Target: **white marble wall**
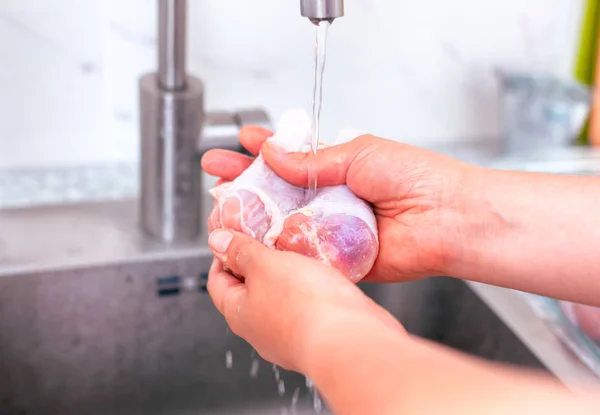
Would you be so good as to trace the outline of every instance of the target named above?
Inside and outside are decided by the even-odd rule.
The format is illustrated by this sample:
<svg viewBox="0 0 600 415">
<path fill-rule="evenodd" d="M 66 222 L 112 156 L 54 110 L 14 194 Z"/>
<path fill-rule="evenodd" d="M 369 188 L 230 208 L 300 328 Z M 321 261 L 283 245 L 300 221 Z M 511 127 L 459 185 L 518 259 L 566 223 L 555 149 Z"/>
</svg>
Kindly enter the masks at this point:
<svg viewBox="0 0 600 415">
<path fill-rule="evenodd" d="M 323 116 L 325 136 L 348 124 L 388 137 L 419 144 L 469 139 L 492 139 L 499 135 L 494 67 L 506 65 L 549 69 L 566 75 L 570 72 L 583 0 L 346 0 L 347 16 L 335 23 L 330 33 Z M 0 168 L 94 163 L 135 160 L 138 152 L 137 119 L 137 77 L 155 67 L 155 0 L 0 0 L 0 48 L 3 61 L 0 67 Z M 191 72 L 203 78 L 207 86 L 207 106 L 213 109 L 263 105 L 276 117 L 287 108 L 301 105 L 310 108 L 312 81 L 313 26 L 299 16 L 298 0 L 190 0 L 189 60 Z"/>
</svg>

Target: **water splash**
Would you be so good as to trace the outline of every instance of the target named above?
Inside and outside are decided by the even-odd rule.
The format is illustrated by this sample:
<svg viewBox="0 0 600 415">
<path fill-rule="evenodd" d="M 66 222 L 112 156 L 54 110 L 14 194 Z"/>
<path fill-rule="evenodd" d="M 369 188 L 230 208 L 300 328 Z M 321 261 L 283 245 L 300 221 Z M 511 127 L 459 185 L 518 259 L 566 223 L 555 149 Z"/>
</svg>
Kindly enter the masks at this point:
<svg viewBox="0 0 600 415">
<path fill-rule="evenodd" d="M 320 414 L 323 410 L 323 405 L 322 400 L 319 393 L 315 387 L 313 381 L 308 377 L 305 378 L 306 381 L 306 385 L 307 389 L 308 389 L 313 401 L 313 408 L 316 414 Z"/>
<path fill-rule="evenodd" d="M 294 415 L 297 413 L 297 409 L 300 392 L 300 388 L 296 387 L 293 393 L 291 402 L 290 407 L 290 411 L 292 415 Z"/>
<path fill-rule="evenodd" d="M 281 379 L 280 379 L 277 381 L 278 393 L 281 397 L 282 396 L 285 394 L 285 384 L 283 380 Z"/>
<path fill-rule="evenodd" d="M 227 350 L 225 353 L 225 364 L 227 369 L 228 369 L 232 368 L 233 364 L 233 357 L 232 352 L 231 350 Z"/>
<path fill-rule="evenodd" d="M 257 359 L 253 359 L 251 363 L 250 374 L 250 376 L 253 380 L 254 379 L 258 377 L 259 367 L 259 360 Z"/>
<path fill-rule="evenodd" d="M 298 387 L 296 387 L 293 394 L 291 403 L 292 407 L 295 407 L 297 405 L 299 397 L 300 392 L 300 388 Z"/>
</svg>

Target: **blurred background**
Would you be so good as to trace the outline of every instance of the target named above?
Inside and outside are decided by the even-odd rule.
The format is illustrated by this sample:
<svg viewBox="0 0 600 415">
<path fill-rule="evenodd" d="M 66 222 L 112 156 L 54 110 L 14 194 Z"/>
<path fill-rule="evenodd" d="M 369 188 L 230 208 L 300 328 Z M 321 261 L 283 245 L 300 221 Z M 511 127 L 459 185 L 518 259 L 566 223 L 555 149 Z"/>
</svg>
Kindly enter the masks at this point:
<svg viewBox="0 0 600 415">
<path fill-rule="evenodd" d="M 329 37 L 323 113 L 323 137 L 331 136 L 347 124 L 379 135 L 420 145 L 458 141 L 497 140 L 501 134 L 499 119 L 499 84 L 496 69 L 500 67 L 547 71 L 570 78 L 576 62 L 585 7 L 584 0 L 422 0 L 347 0 L 345 17 L 336 21 Z M 138 118 L 137 84 L 140 74 L 156 70 L 156 1 L 137 0 L 1 0 L 0 5 L 0 42 L 4 62 L 0 68 L 0 168 L 92 164 L 120 161 L 135 161 L 138 157 Z M 188 58 L 189 72 L 202 78 L 206 85 L 206 108 L 215 109 L 263 105 L 275 121 L 283 110 L 301 105 L 309 109 L 312 97 L 314 32 L 308 21 L 299 17 L 297 1 L 267 0 L 190 1 Z"/>
</svg>

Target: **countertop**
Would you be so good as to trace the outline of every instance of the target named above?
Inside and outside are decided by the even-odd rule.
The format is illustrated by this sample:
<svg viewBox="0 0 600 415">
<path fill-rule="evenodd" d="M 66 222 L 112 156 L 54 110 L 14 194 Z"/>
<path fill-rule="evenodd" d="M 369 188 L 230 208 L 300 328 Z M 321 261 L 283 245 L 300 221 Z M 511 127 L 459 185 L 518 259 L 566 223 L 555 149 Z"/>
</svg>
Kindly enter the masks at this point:
<svg viewBox="0 0 600 415">
<path fill-rule="evenodd" d="M 38 170 L 0 171 L 0 208 L 87 201 L 115 200 L 137 196 L 138 170 L 136 163 L 97 166 L 85 166 Z M 474 291 L 524 343 L 546 367 L 568 386 L 575 386 L 582 382 L 600 382 L 598 378 L 567 349 L 516 291 L 472 282 L 468 284 Z M 581 174 L 600 174 L 600 157 L 597 152 L 579 148 L 541 153 L 534 156 L 503 158 L 496 145 L 487 143 L 475 144 L 471 143 L 432 147 L 431 149 L 470 163 L 509 169 Z"/>
<path fill-rule="evenodd" d="M 600 383 L 600 379 L 569 350 L 563 344 L 544 321 L 539 318 L 518 292 L 508 289 L 475 282 L 466 282 L 473 290 L 496 314 L 548 369 L 552 373 L 566 385 L 574 388 L 590 382 Z"/>
</svg>

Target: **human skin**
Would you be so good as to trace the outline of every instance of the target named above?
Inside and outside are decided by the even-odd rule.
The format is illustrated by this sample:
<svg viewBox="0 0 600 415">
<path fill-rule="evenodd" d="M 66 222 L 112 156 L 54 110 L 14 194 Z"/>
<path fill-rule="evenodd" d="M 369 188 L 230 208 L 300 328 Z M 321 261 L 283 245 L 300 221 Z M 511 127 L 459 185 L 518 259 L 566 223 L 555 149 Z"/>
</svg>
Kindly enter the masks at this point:
<svg viewBox="0 0 600 415">
<path fill-rule="evenodd" d="M 575 393 L 543 375 L 510 369 L 462 354 L 407 334 L 398 322 L 338 271 L 315 260 L 295 253 L 272 250 L 246 235 L 229 230 L 217 229 L 210 234 L 209 244 L 216 257 L 209 274 L 208 290 L 216 306 L 225 317 L 232 331 L 247 340 L 265 359 L 310 377 L 335 414 L 494 414 L 521 413 L 546 415 L 571 414 L 599 414 L 600 408 L 599 391 L 590 389 Z M 231 274 L 245 277 L 243 282 Z M 225 272 L 223 265 L 232 272 Z"/>
<path fill-rule="evenodd" d="M 517 371 L 468 357 L 406 334 L 399 323 L 335 270 L 297 254 L 270 250 L 249 237 L 225 230 L 215 230 L 208 239 L 216 259 L 209 277 L 209 291 L 217 307 L 225 316 L 233 331 L 250 342 L 265 359 L 310 376 L 336 414 L 432 413 L 498 413 L 591 414 L 600 413 L 599 393 L 576 395 L 543 376 Z M 321 150 L 313 162 L 321 186 L 345 184 L 357 195 L 373 204 L 377 218 L 381 252 L 367 280 L 382 282 L 404 281 L 435 275 L 446 275 L 504 286 L 583 303 L 600 305 L 600 261 L 596 259 L 596 247 L 600 246 L 599 208 L 600 181 L 596 178 L 495 171 L 469 165 L 428 151 L 367 135 L 346 144 Z M 255 155 L 260 150 L 271 169 L 293 184 L 306 185 L 307 154 L 285 154 L 263 142 L 271 132 L 254 127 L 243 129 L 239 140 Z M 201 162 L 206 172 L 232 181 L 253 159 L 220 149 L 207 153 Z M 244 283 L 223 270 L 223 264 L 236 275 L 244 276 Z"/>
<path fill-rule="evenodd" d="M 310 162 L 317 173 L 319 186 L 346 184 L 355 194 L 373 204 L 379 231 L 380 251 L 374 267 L 364 281 L 395 282 L 442 275 L 497 285 L 571 301 L 600 306 L 600 263 L 597 252 L 600 242 L 600 178 L 493 170 L 467 164 L 433 152 L 369 135 L 362 136 L 348 143 L 319 150 L 315 158 L 305 153 L 282 153 L 265 141 L 271 132 L 257 127 L 248 127 L 241 132 L 240 140 L 253 154 L 261 151 L 266 162 L 279 175 L 292 184 L 303 186 L 307 185 L 307 169 Z M 224 150 L 214 150 L 207 153 L 201 162 L 208 173 L 231 181 L 253 161 L 249 157 Z"/>
</svg>

